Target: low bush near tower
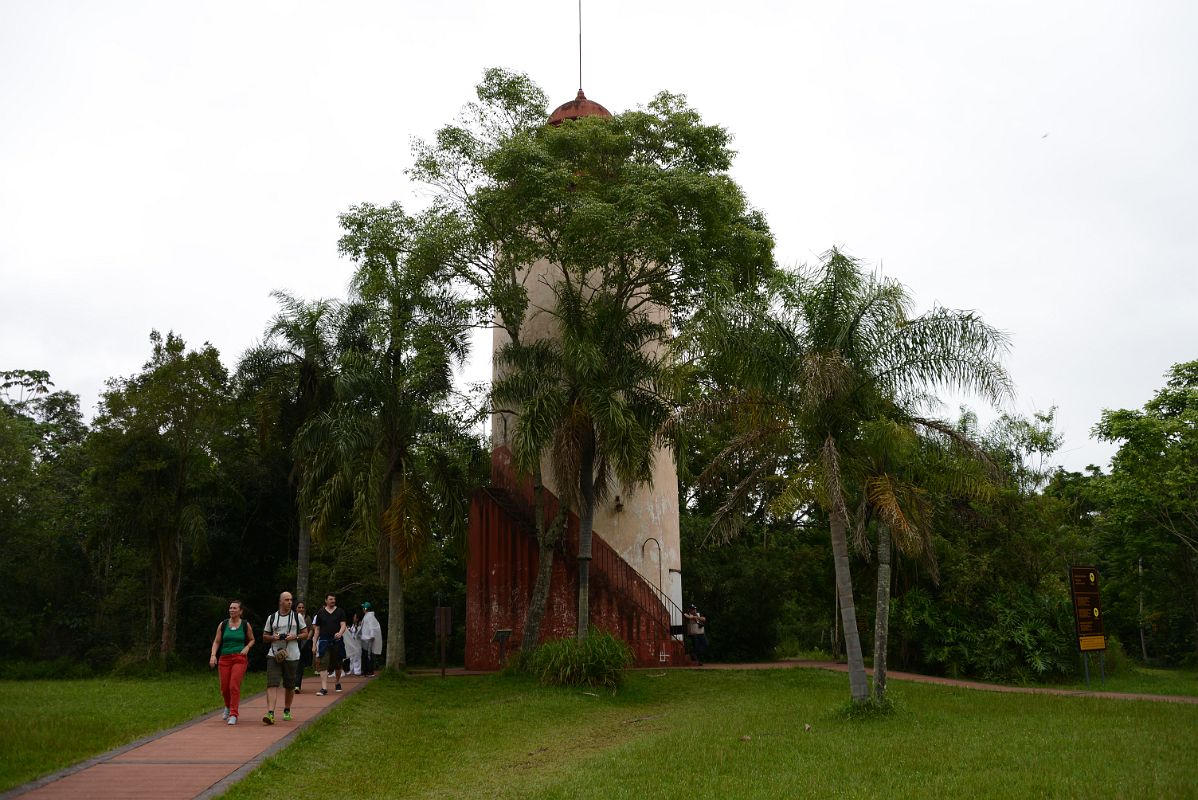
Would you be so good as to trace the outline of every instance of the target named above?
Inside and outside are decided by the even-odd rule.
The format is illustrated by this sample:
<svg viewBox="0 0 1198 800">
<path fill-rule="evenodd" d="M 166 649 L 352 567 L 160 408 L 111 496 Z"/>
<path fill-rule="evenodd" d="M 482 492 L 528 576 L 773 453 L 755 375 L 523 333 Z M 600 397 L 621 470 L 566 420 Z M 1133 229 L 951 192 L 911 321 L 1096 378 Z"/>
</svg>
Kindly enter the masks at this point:
<svg viewBox="0 0 1198 800">
<path fill-rule="evenodd" d="M 585 640 L 559 639 L 544 643 L 522 660 L 525 670 L 544 684 L 558 686 L 583 686 L 617 688 L 623 683 L 625 670 L 633 664 L 633 654 L 628 645 L 607 631 L 594 630 Z"/>
</svg>

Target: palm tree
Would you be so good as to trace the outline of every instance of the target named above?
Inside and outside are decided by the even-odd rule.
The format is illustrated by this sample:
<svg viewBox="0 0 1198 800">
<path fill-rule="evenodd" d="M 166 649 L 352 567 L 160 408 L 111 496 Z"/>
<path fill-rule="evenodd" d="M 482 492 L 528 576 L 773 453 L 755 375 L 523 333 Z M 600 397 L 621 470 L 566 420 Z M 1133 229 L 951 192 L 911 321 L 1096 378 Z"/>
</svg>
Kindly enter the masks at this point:
<svg viewBox="0 0 1198 800">
<path fill-rule="evenodd" d="M 512 443 L 517 466 L 528 474 L 538 470 L 541 459 L 547 454 L 564 504 L 574 508 L 579 516 L 579 581 L 577 637 L 584 640 L 589 632 L 589 565 L 592 553 L 594 511 L 616 481 L 627 489 L 650 481 L 654 452 L 664 441 L 664 428 L 672 409 L 667 390 L 674 367 L 656 344 L 665 339 L 665 326 L 612 294 L 564 282 L 554 285 L 556 304 L 548 311 L 556 320 L 556 337 L 504 348 L 497 356 L 509 369 L 492 388 L 496 401 L 514 406 L 518 414 Z M 547 592 L 550 562 L 545 556 L 558 532 L 559 520 L 540 541 L 542 560 L 533 601 Z M 525 645 L 531 635 L 526 629 Z"/>
<path fill-rule="evenodd" d="M 240 381 L 254 397 L 261 441 L 266 441 L 277 436 L 284 448 L 290 450 L 298 430 L 329 405 L 333 394 L 335 322 L 338 310 L 336 302 L 325 300 L 306 302 L 280 290 L 273 293 L 281 308 L 266 330 L 263 342 L 249 350 L 243 357 L 238 371 Z M 298 530 L 296 601 L 306 601 L 309 586 L 311 534 L 309 510 L 301 505 L 299 488 L 305 480 L 306 461 L 294 453 L 289 481 L 296 491 Z"/>
<path fill-rule="evenodd" d="M 938 580 L 938 570 L 932 543 L 930 522 L 934 512 L 933 498 L 947 492 L 959 497 L 982 498 L 992 496 L 997 470 L 991 458 L 965 432 L 942 421 L 912 416 L 892 407 L 888 416 L 867 421 L 862 426 L 862 483 L 856 515 L 854 544 L 859 551 L 869 552 L 866 529 L 872 521 L 875 530 L 877 571 L 873 663 L 873 698 L 879 703 L 886 703 L 888 625 L 891 594 L 892 548 L 927 565 L 934 580 Z"/>
<path fill-rule="evenodd" d="M 834 558 L 836 589 L 849 668 L 850 690 L 854 702 L 867 702 L 869 694 L 856 618 L 849 559 L 850 509 L 862 495 L 868 480 L 863 436 L 865 423 L 890 416 L 895 408 L 911 417 L 935 401 L 931 389 L 960 388 L 997 402 L 1011 393 L 1010 379 L 997 359 L 1007 346 L 1005 337 L 972 313 L 938 308 L 915 318 L 909 315 L 911 301 L 901 284 L 866 272 L 858 261 L 834 248 L 822 256 L 816 268 L 780 276 L 770 292 L 727 309 L 722 322 L 714 321 L 706 339 L 714 367 L 739 389 L 739 434 L 725 453 L 753 453 L 758 466 L 734 488 L 716 519 L 716 526 L 730 531 L 736 524 L 736 512 L 764 482 L 778 485 L 773 510 L 790 513 L 813 504 L 828 516 Z"/>
<path fill-rule="evenodd" d="M 538 547 L 538 570 L 523 625 L 521 651 L 528 654 L 539 645 L 541 625 L 547 606 L 556 546 L 565 528 L 567 506 L 562 502 L 552 522 L 546 519 L 545 487 L 542 460 L 550 445 L 567 403 L 561 376 L 559 348 L 551 341 L 534 341 L 525 347 L 517 332 L 495 353 L 494 360 L 504 369 L 493 382 L 491 394 L 495 409 L 517 413 L 514 434 L 509 441 L 516 473 L 531 478 L 534 498 L 534 524 Z"/>
<path fill-rule="evenodd" d="M 461 529 L 466 517 L 466 500 L 476 479 L 478 446 L 471 447 L 467 420 L 448 405 L 453 393 L 453 370 L 464 362 L 467 352 L 468 314 L 462 301 L 434 275 L 411 265 L 407 258 L 416 233 L 416 223 L 395 206 L 385 209 L 362 207 L 341 218 L 347 232 L 340 247 L 359 264 L 351 285 L 352 302 L 345 308 L 339 333 L 339 355 L 334 402 L 300 431 L 298 453 L 311 461 L 302 495 L 312 508 L 314 533 L 327 531 L 342 508 L 350 508 L 353 528 L 376 542 L 381 537 L 387 548 L 389 609 L 386 668 L 399 669 L 405 665 L 403 575 L 416 564 L 436 530 Z"/>
</svg>

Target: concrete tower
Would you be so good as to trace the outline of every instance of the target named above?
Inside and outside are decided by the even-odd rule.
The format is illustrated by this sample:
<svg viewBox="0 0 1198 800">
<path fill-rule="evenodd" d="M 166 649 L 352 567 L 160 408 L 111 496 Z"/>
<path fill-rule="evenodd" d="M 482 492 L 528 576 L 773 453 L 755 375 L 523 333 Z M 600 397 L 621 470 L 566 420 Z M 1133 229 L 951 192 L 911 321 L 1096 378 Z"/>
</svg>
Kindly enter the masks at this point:
<svg viewBox="0 0 1198 800">
<path fill-rule="evenodd" d="M 653 455 L 652 485 L 643 485 L 628 491 L 619 486 L 610 487 L 608 499 L 595 509 L 594 531 L 649 583 L 681 608 L 682 598 L 677 470 L 671 454 L 662 448 Z M 555 337 L 554 318 L 545 312 L 555 301 L 552 287 L 561 277 L 561 268 L 543 259 L 530 266 L 524 276 L 530 307 L 521 335 L 532 340 Z M 558 107 L 549 118 L 549 124 L 556 125 L 586 116 L 611 117 L 610 111 L 588 99 L 580 88 L 575 99 Z M 509 414 L 496 414 L 492 421 L 492 443 L 495 448 L 507 446 L 516 421 Z M 556 496 L 561 494 L 553 481 L 551 465 L 547 458 L 542 466 L 546 485 Z M 504 330 L 496 327 L 493 341 L 495 353 L 510 340 Z M 500 367 L 495 364 L 492 375 L 498 378 Z"/>
</svg>

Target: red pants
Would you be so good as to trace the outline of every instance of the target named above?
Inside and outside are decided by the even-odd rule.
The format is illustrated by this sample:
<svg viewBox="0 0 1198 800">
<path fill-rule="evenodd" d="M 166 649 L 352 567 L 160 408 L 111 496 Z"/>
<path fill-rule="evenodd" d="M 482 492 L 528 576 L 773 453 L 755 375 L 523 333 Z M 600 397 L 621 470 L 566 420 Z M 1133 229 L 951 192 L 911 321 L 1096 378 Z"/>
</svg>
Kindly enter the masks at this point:
<svg viewBox="0 0 1198 800">
<path fill-rule="evenodd" d="M 230 711 L 230 716 L 239 716 L 239 704 L 241 689 L 241 684 L 247 669 L 247 656 L 239 654 L 221 655 L 218 664 L 221 691 L 225 705 Z"/>
</svg>

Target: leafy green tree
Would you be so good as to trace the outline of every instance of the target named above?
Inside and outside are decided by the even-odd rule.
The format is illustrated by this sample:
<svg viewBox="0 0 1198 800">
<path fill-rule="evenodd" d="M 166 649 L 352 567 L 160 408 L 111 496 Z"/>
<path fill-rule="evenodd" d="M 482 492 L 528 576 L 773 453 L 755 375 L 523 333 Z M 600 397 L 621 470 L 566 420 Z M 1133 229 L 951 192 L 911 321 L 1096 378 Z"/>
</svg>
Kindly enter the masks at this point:
<svg viewBox="0 0 1198 800">
<path fill-rule="evenodd" d="M 1062 474 L 1049 467 L 1062 438 L 1054 429 L 1053 410 L 1027 417 L 1005 414 L 982 430 L 974 413 L 965 412 L 956 425 L 963 435 L 979 444 L 998 471 L 998 479 L 986 493 L 973 492 L 968 485 L 939 485 L 931 495 L 933 513 L 927 522 L 932 529 L 937 571 L 917 570 L 913 564 L 899 574 L 895 593 L 898 660 L 907 667 L 953 675 L 972 675 L 991 680 L 1040 680 L 1072 674 L 1077 669 L 1072 620 L 1068 605 L 1067 566 L 1092 560 L 1092 542 L 1083 525 L 1089 513 L 1065 496 Z"/>
<path fill-rule="evenodd" d="M 147 622 L 152 652 L 163 658 L 174 652 L 181 586 L 188 552 L 202 552 L 208 523 L 204 497 L 218 477 L 219 465 L 213 455 L 216 441 L 227 431 L 230 396 L 227 374 L 216 349 L 208 344 L 198 350 L 188 350 L 182 338 L 170 332 L 165 338 L 155 330 L 150 336 L 152 355 L 138 375 L 109 380 L 87 449 L 94 465 L 92 501 L 100 510 L 104 536 L 134 543 L 148 555 L 150 603 Z"/>
<path fill-rule="evenodd" d="M 345 309 L 339 334 L 339 356 L 333 404 L 302 427 L 296 452 L 308 462 L 301 502 L 313 511 L 313 534 L 323 535 L 345 505 L 352 511 L 352 528 L 385 545 L 389 596 L 386 667 L 400 670 L 406 663 L 404 624 L 404 575 L 421 557 L 438 526 L 447 531 L 464 526 L 470 487 L 477 481 L 478 459 L 465 420 L 451 406 L 454 368 L 463 364 L 467 351 L 468 310 L 458 297 L 435 273 L 426 272 L 409 260 L 418 225 L 397 204 L 385 208 L 362 204 L 342 216 L 341 251 L 356 263 L 350 304 Z"/>
<path fill-rule="evenodd" d="M 1100 510 L 1100 541 L 1110 579 L 1105 590 L 1127 610 L 1111 619 L 1122 623 L 1125 636 L 1135 630 L 1146 638 L 1141 650 L 1147 656 L 1149 640 L 1169 660 L 1198 657 L 1198 405 L 1198 360 L 1174 365 L 1168 373 L 1165 385 L 1139 410 L 1105 410 L 1093 433 L 1102 440 L 1119 443 L 1119 450 L 1112 459 L 1110 476 L 1098 476 L 1094 496 Z"/>
<path fill-rule="evenodd" d="M 283 448 L 291 450 L 298 430 L 328 406 L 332 399 L 333 393 L 337 304 L 326 300 L 307 302 L 283 292 L 274 292 L 275 297 L 281 308 L 269 325 L 263 342 L 249 350 L 241 359 L 238 378 L 254 398 L 262 442 L 277 440 Z M 308 600 L 311 543 L 309 510 L 298 505 L 299 495 L 298 487 L 304 483 L 305 460 L 293 454 L 289 480 L 296 489 L 296 514 L 298 526 L 296 601 Z"/>
<path fill-rule="evenodd" d="M 80 498 L 87 462 L 83 448 L 86 432 L 76 394 L 56 390 L 45 371 L 13 370 L 0 372 L 0 548 L 5 554 L 12 624 L 0 647 L 0 654 L 21 660 L 34 656 L 84 655 L 96 638 L 91 632 L 89 609 L 76 600 L 80 593 L 92 590 L 83 546 L 87 515 Z"/>
<path fill-rule="evenodd" d="M 592 117 L 546 126 L 545 95 L 524 77 L 492 69 L 479 87 L 479 103 L 467 108 L 466 123 L 441 129 L 434 143 L 420 146 L 414 176 L 439 190 L 427 251 L 455 268 L 507 336 L 499 359 L 509 370 L 526 372 L 500 384 L 501 404 L 528 418 L 518 433 L 517 466 L 532 477 L 537 498 L 543 491 L 542 459 L 554 461 L 559 490 L 581 516 L 579 634 L 586 636 L 591 525 L 596 492 L 605 492 L 609 474 L 635 483 L 646 479 L 639 465 L 647 464 L 661 438 L 669 396 L 668 352 L 673 335 L 716 295 L 754 282 L 769 265 L 772 242 L 762 216 L 748 208 L 739 188 L 728 174 L 732 155 L 726 130 L 707 124 L 678 96 L 661 93 L 643 109 L 606 118 Z M 560 528 L 536 512 L 542 565 L 525 624 L 525 648 L 535 643 L 544 608 L 554 542 Z M 527 335 L 526 321 L 535 314 L 551 314 L 563 340 L 560 347 Z M 530 307 L 528 280 L 549 282 L 556 308 Z M 596 368 L 616 368 L 639 373 L 625 394 Z M 529 373 L 549 363 L 569 369 L 554 375 Z M 528 269 L 537 261 L 553 265 L 548 274 Z M 623 332 L 607 335 L 596 325 L 620 326 Z M 572 361 L 571 347 L 587 358 L 582 362 Z"/>
<path fill-rule="evenodd" d="M 757 458 L 758 467 L 735 488 L 716 523 L 733 524 L 745 500 L 764 482 L 776 485 L 776 512 L 798 511 L 815 504 L 829 520 L 842 627 L 849 664 L 850 692 L 855 703 L 869 700 L 850 572 L 849 535 L 853 509 L 861 502 L 869 476 L 863 427 L 872 421 L 896 419 L 896 409 L 906 424 L 935 429 L 942 427 L 919 416 L 918 411 L 933 399 L 928 392 L 937 387 L 962 388 L 996 401 L 1010 394 L 1010 380 L 997 359 L 1006 347 L 1005 337 L 972 313 L 937 308 L 916 318 L 910 315 L 911 301 L 900 283 L 867 274 L 858 261 L 833 248 L 814 269 L 780 277 L 773 293 L 727 310 L 723 323 L 710 319 L 707 343 L 715 362 L 741 391 L 737 408 L 741 426 L 729 450 Z"/>
</svg>

